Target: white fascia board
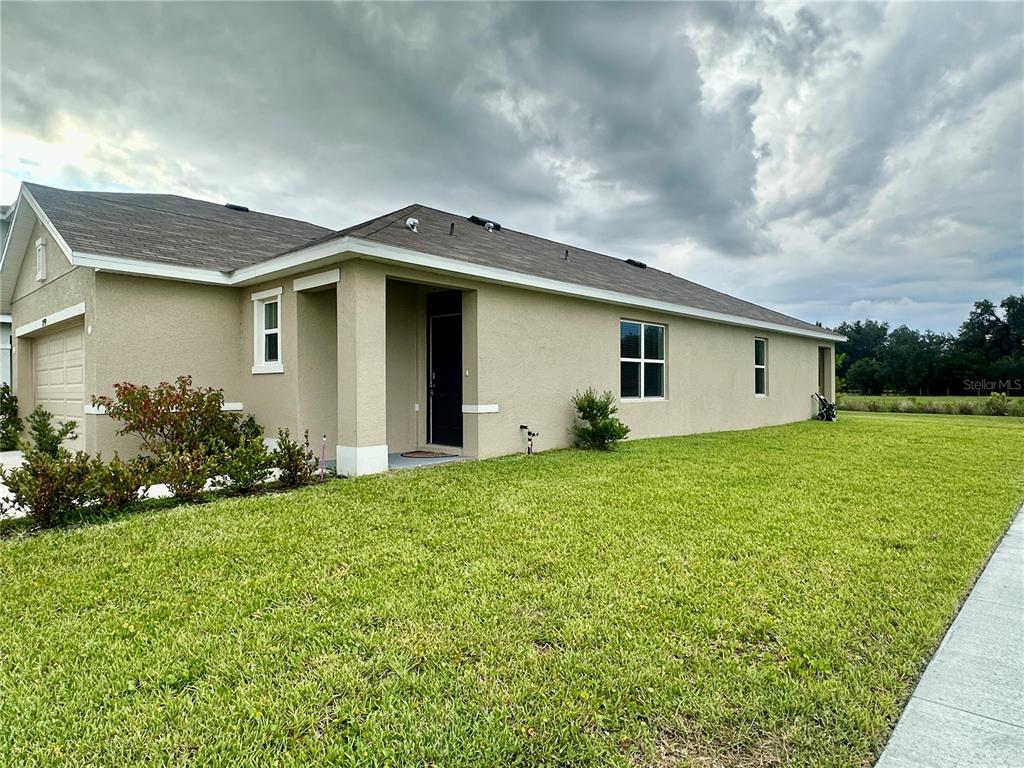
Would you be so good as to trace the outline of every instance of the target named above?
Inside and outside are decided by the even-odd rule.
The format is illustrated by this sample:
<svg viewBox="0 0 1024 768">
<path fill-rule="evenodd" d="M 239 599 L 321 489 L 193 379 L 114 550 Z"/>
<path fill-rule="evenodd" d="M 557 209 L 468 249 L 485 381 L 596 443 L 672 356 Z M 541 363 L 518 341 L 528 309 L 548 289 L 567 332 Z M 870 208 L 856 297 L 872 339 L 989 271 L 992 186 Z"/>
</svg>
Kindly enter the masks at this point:
<svg viewBox="0 0 1024 768">
<path fill-rule="evenodd" d="M 12 314 L 0 314 L 0 323 L 12 323 Z"/>
<path fill-rule="evenodd" d="M 347 249 L 379 260 L 417 266 L 430 270 L 458 274 L 478 279 L 557 294 L 584 298 L 612 304 L 642 308 L 687 317 L 738 326 L 832 341 L 843 341 L 846 337 L 823 330 L 818 332 L 767 321 L 763 321 L 657 300 L 545 278 L 488 266 L 464 262 L 346 237 Z"/>
<path fill-rule="evenodd" d="M 32 322 L 19 326 L 15 330 L 15 336 L 20 337 L 71 318 L 84 315 L 86 310 L 86 306 L 85 301 L 58 311 Z"/>
<path fill-rule="evenodd" d="M 70 263 L 73 263 L 72 256 L 72 250 L 63 237 L 31 194 L 23 185 L 21 191 L 21 195 L 29 204 L 36 214 L 39 219 L 54 238 Z"/>
<path fill-rule="evenodd" d="M 345 237 L 332 240 L 267 260 L 251 266 L 240 268 L 231 273 L 234 284 L 241 284 L 254 281 L 269 275 L 290 270 L 308 269 L 314 263 L 321 260 L 333 258 L 346 250 L 346 244 L 350 238 Z"/>
<path fill-rule="evenodd" d="M 340 269 L 333 269 L 327 271 L 312 275 L 296 278 L 293 282 L 293 292 L 299 292 L 309 290 L 340 282 Z"/>
<path fill-rule="evenodd" d="M 234 282 L 229 274 L 215 270 L 162 264 L 154 262 L 79 252 L 73 252 L 71 261 L 73 265 L 93 268 L 99 270 L 149 277 L 153 277 L 226 286 L 232 286 Z"/>
</svg>

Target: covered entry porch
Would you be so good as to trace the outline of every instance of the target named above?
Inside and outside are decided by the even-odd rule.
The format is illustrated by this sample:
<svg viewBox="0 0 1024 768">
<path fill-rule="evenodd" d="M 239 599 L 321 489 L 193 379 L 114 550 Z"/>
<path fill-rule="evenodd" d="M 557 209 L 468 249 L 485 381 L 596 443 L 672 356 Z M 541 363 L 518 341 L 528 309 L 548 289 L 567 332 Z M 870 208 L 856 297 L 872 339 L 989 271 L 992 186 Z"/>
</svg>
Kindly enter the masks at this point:
<svg viewBox="0 0 1024 768">
<path fill-rule="evenodd" d="M 472 404 L 476 403 L 477 357 L 476 292 L 438 282 L 425 282 L 418 276 L 389 274 L 382 265 L 359 260 L 343 263 L 337 286 L 337 470 L 340 475 L 353 476 L 386 471 L 392 465 L 409 464 L 398 460 L 403 453 L 422 451 L 461 457 L 475 457 L 478 444 L 477 421 Z"/>
</svg>

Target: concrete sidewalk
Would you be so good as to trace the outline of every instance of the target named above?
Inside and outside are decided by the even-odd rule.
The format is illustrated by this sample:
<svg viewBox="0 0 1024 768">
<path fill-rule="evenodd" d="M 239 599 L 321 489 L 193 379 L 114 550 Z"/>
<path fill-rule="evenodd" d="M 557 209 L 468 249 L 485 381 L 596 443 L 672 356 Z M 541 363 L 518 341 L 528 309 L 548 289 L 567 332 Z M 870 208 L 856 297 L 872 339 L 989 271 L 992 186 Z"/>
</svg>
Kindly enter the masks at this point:
<svg viewBox="0 0 1024 768">
<path fill-rule="evenodd" d="M 1021 768 L 1024 764 L 1024 513 L 1022 509 L 1001 542 L 927 668 L 875 768 Z"/>
</svg>

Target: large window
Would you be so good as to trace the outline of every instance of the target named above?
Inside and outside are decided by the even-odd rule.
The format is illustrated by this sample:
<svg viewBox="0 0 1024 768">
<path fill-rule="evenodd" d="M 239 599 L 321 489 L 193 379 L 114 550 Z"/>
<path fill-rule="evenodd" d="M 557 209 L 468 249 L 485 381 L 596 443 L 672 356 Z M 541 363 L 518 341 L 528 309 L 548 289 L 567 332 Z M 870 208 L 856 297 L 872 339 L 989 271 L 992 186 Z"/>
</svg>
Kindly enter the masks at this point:
<svg viewBox="0 0 1024 768">
<path fill-rule="evenodd" d="M 755 396 L 767 396 L 767 340 L 764 338 L 754 338 L 754 374 Z"/>
<path fill-rule="evenodd" d="M 624 320 L 620 324 L 620 397 L 626 399 L 663 399 L 665 395 L 665 326 Z"/>
<path fill-rule="evenodd" d="M 278 288 L 253 294 L 252 298 L 254 307 L 254 361 L 252 373 L 257 374 L 283 372 L 281 349 L 281 299 L 282 289 Z"/>
</svg>

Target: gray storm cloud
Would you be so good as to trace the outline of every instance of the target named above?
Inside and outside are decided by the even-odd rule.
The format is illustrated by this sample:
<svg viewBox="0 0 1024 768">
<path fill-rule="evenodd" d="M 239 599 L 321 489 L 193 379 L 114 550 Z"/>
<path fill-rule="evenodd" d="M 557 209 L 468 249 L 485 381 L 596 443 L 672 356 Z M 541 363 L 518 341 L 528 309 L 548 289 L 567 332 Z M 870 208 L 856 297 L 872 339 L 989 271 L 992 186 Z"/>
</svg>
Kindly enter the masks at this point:
<svg viewBox="0 0 1024 768">
<path fill-rule="evenodd" d="M 93 3 L 0 5 L 4 192 L 11 196 L 18 178 L 71 187 L 173 192 L 245 204 L 338 227 L 414 202 L 497 218 L 515 227 L 625 257 L 637 255 L 679 274 L 812 320 L 830 323 L 866 316 L 946 330 L 956 326 L 974 299 L 1024 291 L 1024 48 L 1024 20 L 1014 4 L 940 4 L 763 6 L 758 4 L 515 4 Z"/>
</svg>

